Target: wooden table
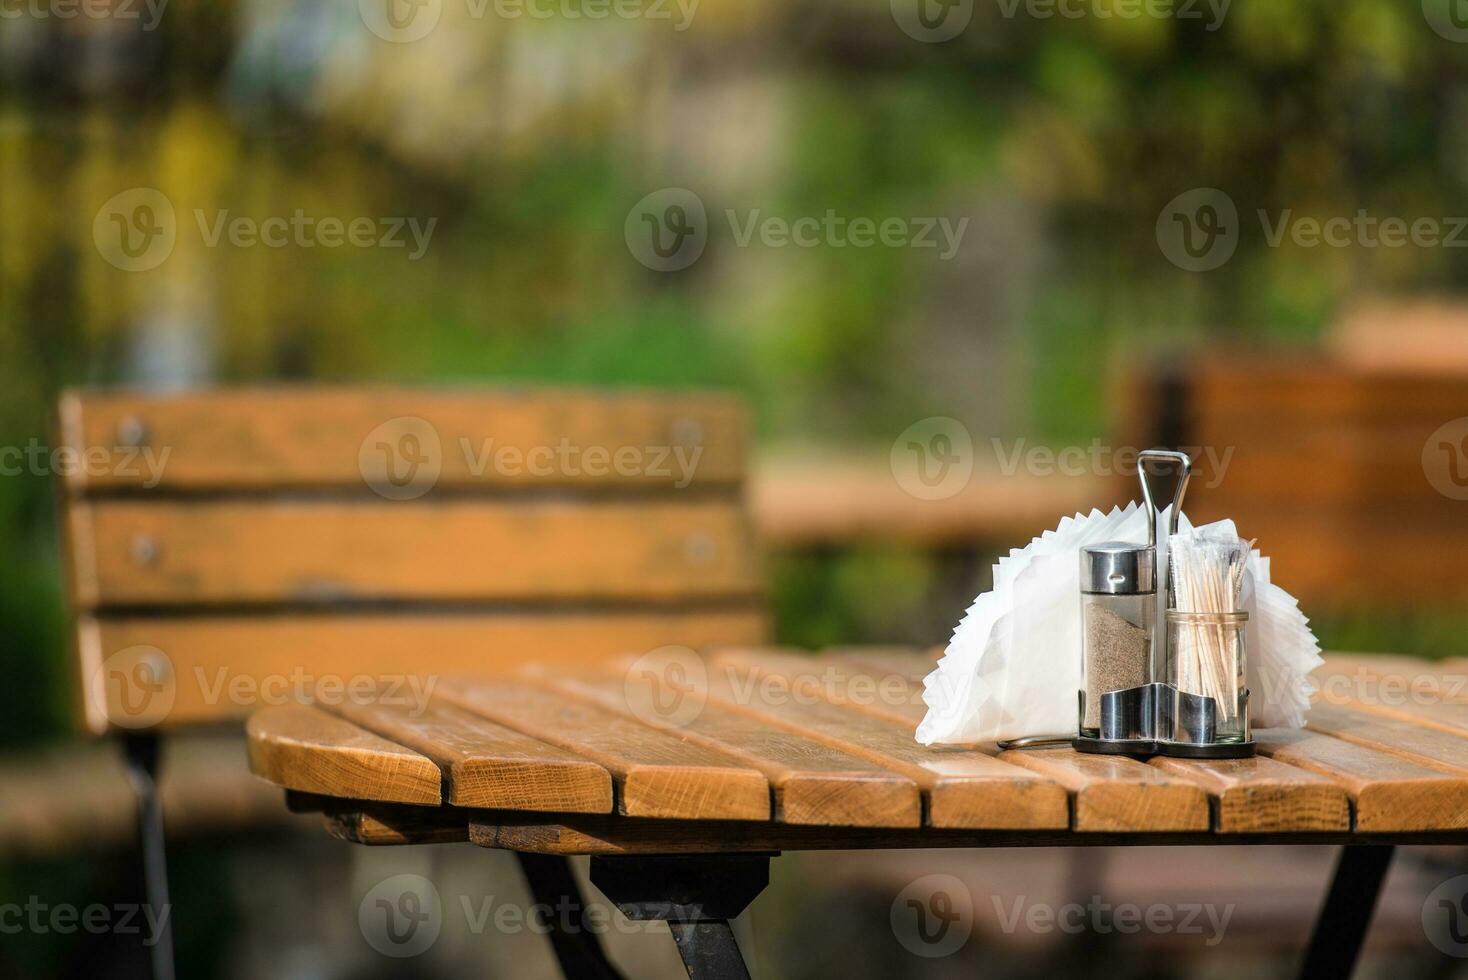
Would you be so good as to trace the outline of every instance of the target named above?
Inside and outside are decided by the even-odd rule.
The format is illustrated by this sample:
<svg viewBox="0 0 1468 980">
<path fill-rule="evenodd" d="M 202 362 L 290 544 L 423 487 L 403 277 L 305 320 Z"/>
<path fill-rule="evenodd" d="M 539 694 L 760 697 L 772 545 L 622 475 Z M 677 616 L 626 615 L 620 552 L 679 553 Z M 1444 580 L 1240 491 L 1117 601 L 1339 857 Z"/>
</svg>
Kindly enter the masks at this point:
<svg viewBox="0 0 1468 980">
<path fill-rule="evenodd" d="M 1322 673 L 1324 688 L 1305 731 L 1258 731 L 1259 758 L 1205 761 L 1087 756 L 1061 746 L 1002 751 L 994 745 L 923 748 L 911 736 L 924 711 L 921 679 L 931 666 L 930 654 L 890 649 L 831 651 L 815 657 L 791 650 L 739 649 L 698 654 L 673 648 L 596 670 L 528 670 L 514 678 L 437 678 L 426 704 L 390 697 L 264 709 L 248 722 L 253 771 L 286 789 L 293 808 L 320 811 L 333 835 L 366 845 L 465 841 L 519 852 L 538 903 L 581 902 L 559 856 L 592 854 L 592 879 L 629 918 L 667 918 L 692 976 L 744 975 L 728 923 L 763 887 L 770 856 L 784 850 L 931 847 L 1309 843 L 1345 846 L 1304 967 L 1305 975 L 1346 975 L 1354 962 L 1396 843 L 1468 843 L 1468 682 L 1450 669 L 1390 658 L 1333 658 Z M 567 975 L 616 975 L 586 930 L 551 931 Z"/>
</svg>

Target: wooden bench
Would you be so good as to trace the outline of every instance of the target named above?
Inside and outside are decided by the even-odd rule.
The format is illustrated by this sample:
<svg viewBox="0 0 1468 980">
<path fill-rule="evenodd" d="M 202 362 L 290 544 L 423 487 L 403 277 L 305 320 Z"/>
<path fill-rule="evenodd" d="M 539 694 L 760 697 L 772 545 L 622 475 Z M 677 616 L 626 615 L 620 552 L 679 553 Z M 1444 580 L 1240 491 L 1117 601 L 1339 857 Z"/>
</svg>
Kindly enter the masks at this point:
<svg viewBox="0 0 1468 980">
<path fill-rule="evenodd" d="M 1119 438 L 1137 446 L 1205 447 L 1209 452 L 1197 453 L 1186 508 L 1196 522 L 1232 517 L 1246 537 L 1257 538 L 1272 561 L 1273 576 L 1312 609 L 1348 607 L 1366 612 L 1455 606 L 1468 596 L 1462 556 L 1468 552 L 1468 522 L 1463 519 L 1468 483 L 1451 484 L 1468 478 L 1468 446 L 1428 445 L 1441 426 L 1468 415 L 1468 376 L 1425 371 L 1375 369 L 1321 358 L 1273 358 L 1215 355 L 1130 375 L 1121 398 L 1127 409 Z M 1437 484 L 1463 490 L 1458 497 L 1447 496 Z M 1460 467 L 1452 469 L 1452 453 L 1461 453 Z"/>
<path fill-rule="evenodd" d="M 743 501 L 747 423 L 738 400 L 719 394 L 604 393 L 568 390 L 437 390 L 285 387 L 162 394 L 72 390 L 59 403 L 59 444 L 84 464 L 68 468 L 60 500 L 78 672 L 78 718 L 87 731 L 120 739 L 138 792 L 151 903 L 166 903 L 162 827 L 156 784 L 159 735 L 217 725 L 236 725 L 256 707 L 307 700 L 339 705 L 397 697 L 423 700 L 425 680 L 458 671 L 492 674 L 530 664 L 583 663 L 664 646 L 759 642 L 767 638 L 762 576 Z"/>
</svg>

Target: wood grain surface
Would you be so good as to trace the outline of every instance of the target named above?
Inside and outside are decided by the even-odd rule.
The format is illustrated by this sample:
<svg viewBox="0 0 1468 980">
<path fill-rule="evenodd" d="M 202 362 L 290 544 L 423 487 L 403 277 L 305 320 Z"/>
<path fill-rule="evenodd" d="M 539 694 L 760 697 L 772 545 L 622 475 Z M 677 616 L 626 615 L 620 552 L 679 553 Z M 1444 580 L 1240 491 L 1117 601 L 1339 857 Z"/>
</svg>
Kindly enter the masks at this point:
<svg viewBox="0 0 1468 980">
<path fill-rule="evenodd" d="M 535 679 L 561 692 L 669 731 L 686 740 L 729 755 L 763 772 L 774 791 L 775 819 L 785 823 L 842 826 L 916 827 L 922 824 L 921 798 L 917 784 L 907 777 L 859 757 L 716 704 L 692 704 L 680 712 L 686 694 L 646 677 L 566 677 L 547 672 Z"/>
<path fill-rule="evenodd" d="M 283 787 L 313 793 L 359 799 L 435 805 L 441 802 L 439 768 L 432 760 L 408 748 L 305 704 L 265 708 L 250 717 L 246 730 L 250 766 L 253 772 Z"/>
<path fill-rule="evenodd" d="M 437 696 L 531 736 L 592 759 L 610 771 L 616 783 L 618 812 L 629 816 L 764 820 L 771 816 L 770 787 L 763 773 L 728 756 L 591 704 L 570 699 L 522 681 L 450 680 L 439 686 Z"/>
<path fill-rule="evenodd" d="M 238 388 L 167 394 L 91 390 L 65 392 L 58 411 L 65 445 L 108 453 L 105 465 L 77 469 L 66 477 L 71 491 L 146 487 L 151 473 L 135 462 L 138 447 L 168 452 L 159 487 L 172 491 L 297 487 L 364 487 L 364 478 L 379 461 L 377 446 L 413 436 L 415 453 L 438 463 L 437 487 L 614 486 L 676 486 L 684 474 L 670 458 L 675 449 L 698 454 L 691 478 L 700 483 L 731 483 L 743 478 L 747 424 L 737 397 L 708 393 L 600 392 L 567 389 L 475 390 L 299 386 Z M 644 466 L 618 466 L 615 453 L 627 447 L 641 451 Z M 556 453 L 555 462 L 542 467 L 546 449 Z"/>
<path fill-rule="evenodd" d="M 378 600 L 430 602 L 600 600 L 669 601 L 716 597 L 757 597 L 763 581 L 739 500 L 578 501 L 530 498 L 432 502 L 303 500 L 105 501 L 74 504 L 73 519 L 89 526 L 93 542 L 77 565 L 75 601 L 79 607 L 253 603 L 311 603 Z"/>
<path fill-rule="evenodd" d="M 1068 823 L 1067 795 L 1056 783 L 963 747 L 924 747 L 913 739 L 911 726 L 824 701 L 817 692 L 802 687 L 760 682 L 760 676 L 738 670 L 711 670 L 708 695 L 712 701 L 841 750 L 861 756 L 882 767 L 904 773 L 922 788 L 928 803 L 928 823 L 937 827 L 1062 827 Z"/>
<path fill-rule="evenodd" d="M 1087 755 L 1059 746 L 1000 751 L 994 746 L 923 747 L 914 742 L 911 723 L 870 710 L 862 701 L 882 676 L 897 677 L 899 701 L 917 684 L 916 662 L 898 651 L 832 651 L 807 661 L 793 651 L 746 648 L 733 652 L 663 651 L 638 657 L 631 672 L 625 657 L 578 669 L 531 668 L 520 678 L 448 679 L 422 710 L 373 704 L 274 709 L 251 721 L 252 763 L 257 772 L 289 788 L 314 792 L 334 834 L 371 844 L 468 838 L 483 845 L 559 853 L 637 853 L 855 847 L 982 846 L 1099 843 L 1249 843 L 1373 841 L 1468 842 L 1468 733 L 1454 722 L 1321 702 L 1310 712 L 1308 730 L 1259 730 L 1260 756 L 1242 760 L 1135 759 Z M 381 801 L 437 792 L 440 772 L 447 791 L 439 820 L 427 820 Z M 585 812 L 558 809 L 552 799 L 576 799 Z M 406 767 L 413 778 L 383 773 Z"/>
<path fill-rule="evenodd" d="M 456 706 L 432 700 L 423 705 L 343 702 L 326 708 L 356 725 L 422 753 L 442 768 L 448 793 L 446 802 L 457 806 L 536 811 L 606 813 L 613 808 L 611 776 L 603 767 L 578 755 L 497 724 Z"/>
<path fill-rule="evenodd" d="M 156 723 L 160 730 L 242 716 L 274 699 L 290 698 L 320 682 L 374 684 L 381 692 L 411 696 L 434 678 L 455 674 L 493 675 L 515 672 L 528 662 L 590 665 L 633 652 L 680 644 L 696 647 L 740 637 L 756 642 L 768 625 L 762 609 L 589 611 L 557 610 L 311 614 L 83 617 L 79 625 L 78 648 L 88 726 L 98 732 L 107 730 L 110 718 L 128 718 L 125 688 L 108 682 L 112 658 L 141 646 L 158 650 L 166 659 L 171 706 Z"/>
</svg>

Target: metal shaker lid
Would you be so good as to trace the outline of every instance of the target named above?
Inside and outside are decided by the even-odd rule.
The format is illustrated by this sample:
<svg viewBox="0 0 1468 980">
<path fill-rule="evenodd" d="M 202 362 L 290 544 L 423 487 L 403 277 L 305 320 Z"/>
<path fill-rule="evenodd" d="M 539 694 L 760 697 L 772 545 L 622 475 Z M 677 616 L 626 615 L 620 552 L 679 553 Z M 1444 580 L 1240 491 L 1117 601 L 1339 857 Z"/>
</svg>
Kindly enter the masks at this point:
<svg viewBox="0 0 1468 980">
<path fill-rule="evenodd" d="M 1081 591 L 1094 594 L 1138 594 L 1155 592 L 1155 548 L 1148 545 L 1139 545 L 1128 542 L 1107 542 L 1084 547 L 1081 551 Z"/>
</svg>

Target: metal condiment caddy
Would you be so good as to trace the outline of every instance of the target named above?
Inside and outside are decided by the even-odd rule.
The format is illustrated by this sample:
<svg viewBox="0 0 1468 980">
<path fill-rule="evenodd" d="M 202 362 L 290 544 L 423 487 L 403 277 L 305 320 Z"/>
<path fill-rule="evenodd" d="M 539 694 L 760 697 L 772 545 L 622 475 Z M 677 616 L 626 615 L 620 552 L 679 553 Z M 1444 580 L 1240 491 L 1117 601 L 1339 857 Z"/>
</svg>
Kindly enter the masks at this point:
<svg viewBox="0 0 1468 980">
<path fill-rule="evenodd" d="M 1090 753 L 1198 758 L 1242 758 L 1256 753 L 1248 719 L 1248 691 L 1245 685 L 1244 634 L 1248 614 L 1240 611 L 1199 612 L 1176 609 L 1176 596 L 1165 565 L 1159 565 L 1156 528 L 1158 512 L 1152 479 L 1160 475 L 1149 466 L 1173 470 L 1175 479 L 1168 533 L 1175 535 L 1191 469 L 1191 458 L 1180 452 L 1149 450 L 1138 455 L 1137 468 L 1148 520 L 1148 543 L 1110 542 L 1083 547 L 1080 554 L 1082 625 L 1082 677 L 1078 697 L 1078 733 L 1071 742 L 1075 749 Z"/>
</svg>

